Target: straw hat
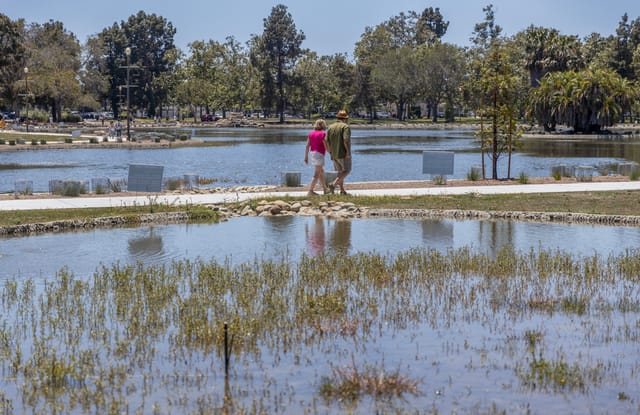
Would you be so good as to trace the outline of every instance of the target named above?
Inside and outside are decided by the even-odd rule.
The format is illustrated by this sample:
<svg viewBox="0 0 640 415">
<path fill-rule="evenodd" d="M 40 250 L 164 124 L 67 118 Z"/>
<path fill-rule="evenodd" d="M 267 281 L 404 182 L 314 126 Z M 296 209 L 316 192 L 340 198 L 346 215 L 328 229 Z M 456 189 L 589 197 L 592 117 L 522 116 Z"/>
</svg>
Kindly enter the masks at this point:
<svg viewBox="0 0 640 415">
<path fill-rule="evenodd" d="M 341 119 L 347 119 L 349 118 L 346 110 L 341 110 L 337 113 L 336 118 Z"/>
</svg>

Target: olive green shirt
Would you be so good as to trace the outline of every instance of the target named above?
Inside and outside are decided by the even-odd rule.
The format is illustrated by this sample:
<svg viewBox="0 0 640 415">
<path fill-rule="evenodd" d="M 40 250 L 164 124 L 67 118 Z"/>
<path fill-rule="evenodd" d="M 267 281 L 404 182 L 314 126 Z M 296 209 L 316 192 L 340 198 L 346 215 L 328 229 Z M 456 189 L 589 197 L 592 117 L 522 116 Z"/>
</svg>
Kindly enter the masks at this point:
<svg viewBox="0 0 640 415">
<path fill-rule="evenodd" d="M 326 139 L 328 143 L 332 161 L 333 160 L 345 158 L 347 154 L 350 154 L 350 139 L 351 133 L 349 125 L 341 120 L 339 120 L 330 126 L 327 131 Z"/>
</svg>

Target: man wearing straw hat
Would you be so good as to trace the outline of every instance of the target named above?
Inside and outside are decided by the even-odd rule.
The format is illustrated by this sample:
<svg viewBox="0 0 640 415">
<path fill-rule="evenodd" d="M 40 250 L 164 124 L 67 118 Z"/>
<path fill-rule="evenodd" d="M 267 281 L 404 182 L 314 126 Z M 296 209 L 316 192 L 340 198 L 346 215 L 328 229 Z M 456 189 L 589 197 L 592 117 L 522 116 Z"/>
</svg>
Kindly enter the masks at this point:
<svg viewBox="0 0 640 415">
<path fill-rule="evenodd" d="M 350 173 L 352 165 L 351 156 L 351 146 L 350 141 L 351 133 L 349 125 L 347 124 L 348 116 L 346 110 L 340 110 L 336 116 L 337 122 L 333 124 L 328 128 L 325 140 L 325 146 L 329 153 L 334 164 L 334 167 L 338 174 L 336 179 L 331 183 L 327 185 L 333 194 L 337 185 L 340 189 L 340 195 L 348 195 L 344 188 L 344 179 Z"/>
</svg>

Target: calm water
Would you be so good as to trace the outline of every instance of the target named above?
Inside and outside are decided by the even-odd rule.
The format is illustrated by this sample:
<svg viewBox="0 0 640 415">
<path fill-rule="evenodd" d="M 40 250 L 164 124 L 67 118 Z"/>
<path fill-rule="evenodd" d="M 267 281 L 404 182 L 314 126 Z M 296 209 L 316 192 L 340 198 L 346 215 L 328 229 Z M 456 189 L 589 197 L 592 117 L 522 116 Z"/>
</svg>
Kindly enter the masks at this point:
<svg viewBox="0 0 640 415">
<path fill-rule="evenodd" d="M 395 253 L 418 247 L 442 250 L 469 246 L 490 254 L 509 244 L 520 250 L 544 248 L 565 250 L 579 255 L 618 254 L 628 249 L 640 248 L 640 228 L 535 223 L 531 222 L 392 219 L 362 219 L 339 221 L 317 217 L 281 217 L 267 218 L 243 217 L 217 224 L 179 224 L 44 234 L 35 236 L 8 237 L 0 238 L 0 276 L 4 278 L 12 276 L 43 278 L 51 278 L 61 267 L 68 267 L 75 275 L 89 276 L 99 264 L 129 263 L 162 264 L 175 260 L 201 258 L 229 259 L 237 263 L 259 258 L 283 258 L 295 261 L 303 251 L 313 255 L 322 252 L 340 252 L 347 253 L 366 252 Z"/>
<path fill-rule="evenodd" d="M 105 149 L 47 150 L 8 152 L 0 152 L 0 166 L 20 166 L 3 169 L 0 178 L 0 192 L 14 192 L 16 180 L 31 180 L 35 192 L 48 191 L 49 180 L 86 180 L 99 177 L 122 179 L 127 177 L 129 164 L 155 164 L 164 166 L 164 178 L 181 177 L 187 173 L 217 180 L 211 186 L 228 186 L 242 184 L 279 184 L 284 171 L 301 171 L 304 184 L 312 178 L 312 169 L 302 163 L 307 130 L 295 129 L 193 129 L 194 136 L 206 141 L 214 141 L 223 145 L 214 147 L 163 149 Z M 453 178 L 465 178 L 472 165 L 480 165 L 479 147 L 470 131 L 359 130 L 353 130 L 354 170 L 349 178 L 353 181 L 388 180 L 420 180 L 430 178 L 422 173 L 422 150 L 445 150 L 455 152 Z M 562 163 L 574 166 L 587 165 L 596 167 L 604 174 L 608 174 L 611 166 L 623 161 L 640 161 L 640 148 L 637 142 L 573 140 L 567 141 L 552 141 L 538 139 L 525 142 L 523 148 L 513 156 L 511 176 L 516 177 L 523 172 L 530 177 L 549 176 L 553 165 Z M 506 158 L 500 164 L 499 177 L 506 177 Z M 328 160 L 327 169 L 332 169 Z"/>
<path fill-rule="evenodd" d="M 582 314 L 540 311 L 521 314 L 508 308 L 509 299 L 489 298 L 474 286 L 510 284 L 511 278 L 477 278 L 469 278 L 463 289 L 443 296 L 463 295 L 466 299 L 479 295 L 476 308 L 467 309 L 451 298 L 430 298 L 431 309 L 419 311 L 423 298 L 399 298 L 370 329 L 360 328 L 356 334 L 315 336 L 310 329 L 303 344 L 294 343 L 288 348 L 273 346 L 267 338 L 257 351 L 247 351 L 232 357 L 232 373 L 228 392 L 223 379 L 220 355 L 196 349 L 180 355 L 171 339 L 178 329 L 169 323 L 160 334 L 144 340 L 152 343 L 155 354 L 141 365 L 133 364 L 116 399 L 125 402 L 129 413 L 171 413 L 167 403 L 173 402 L 173 411 L 195 413 L 203 402 L 220 409 L 228 395 L 235 405 L 249 409 L 256 400 L 267 413 L 343 413 L 366 414 L 380 412 L 421 413 L 492 413 L 491 408 L 512 414 L 575 413 L 637 413 L 640 396 L 640 356 L 637 340 L 640 336 L 638 310 L 621 311 L 612 306 L 617 300 L 634 302 L 640 294 L 639 285 L 631 280 L 612 287 L 604 284 L 595 303 L 603 304 Z M 22 284 L 31 278 L 36 288 L 36 305 L 48 303 L 39 293 L 56 285 L 55 272 L 64 266 L 84 282 L 101 265 L 121 263 L 165 264 L 175 259 L 212 258 L 237 264 L 262 258 L 296 261 L 303 251 L 312 255 L 374 251 L 392 254 L 420 247 L 444 250 L 466 246 L 491 254 L 508 243 L 520 250 L 544 248 L 566 250 L 580 256 L 617 254 L 640 247 L 640 228 L 487 221 L 377 219 L 341 221 L 311 217 L 244 217 L 217 224 L 170 225 L 60 233 L 0 239 L 0 300 L 4 329 L 29 332 L 22 345 L 25 362 L 34 352 L 32 345 L 41 333 L 27 326 L 50 318 L 37 307 L 19 317 L 9 294 L 12 280 Z M 420 381 L 420 394 L 391 400 L 389 405 L 364 398 L 351 408 L 318 399 L 319 385 L 332 368 L 352 365 L 362 368 L 372 364 Z M 526 369 L 531 356 L 524 339 L 527 332 L 541 333 L 544 340 L 539 349 L 550 362 L 558 359 L 583 368 L 601 367 L 604 375 L 600 380 L 588 380 L 587 391 L 551 391 L 547 388 L 523 387 L 516 373 L 517 366 Z M 22 399 L 21 379 L 10 376 L 11 362 L 0 357 L 3 369 L 0 388 L 17 413 L 54 413 L 50 410 L 36 411 L 28 399 Z M 129 321 L 116 318 L 110 304 L 105 315 L 109 331 L 126 334 Z M 561 281 L 558 287 L 545 288 L 561 298 L 572 293 L 571 286 L 582 287 L 579 281 Z M 106 346 L 88 329 L 80 349 L 103 350 Z M 132 364 L 114 354 L 101 363 L 108 367 Z M 64 342 L 53 334 L 46 342 L 62 356 Z M 178 316 L 177 305 L 161 310 L 161 316 Z M 545 284 L 543 278 L 526 288 L 540 291 Z M 407 316 L 414 310 L 425 317 L 415 321 Z M 17 292 L 27 296 L 29 289 L 18 284 Z M 62 401 L 73 388 L 58 391 Z M 81 407 L 70 413 L 87 413 Z M 51 408 L 41 401 L 39 408 Z M 457 276 L 450 275 L 452 286 Z M 93 377 L 85 381 L 93 386 Z"/>
<path fill-rule="evenodd" d="M 229 395 L 242 407 L 250 407 L 255 398 L 262 399 L 267 413 L 380 413 L 380 405 L 366 398 L 351 409 L 317 400 L 320 379 L 331 374 L 331 366 L 382 364 L 420 382 L 421 395 L 396 399 L 382 411 L 420 413 L 492 413 L 492 409 L 509 413 L 637 413 L 640 409 L 639 313 L 633 307 L 640 296 L 638 282 L 628 281 L 615 286 L 603 286 L 600 300 L 611 300 L 582 314 L 539 311 L 524 316 L 495 304 L 509 304 L 508 299 L 481 298 L 477 310 L 457 309 L 444 311 L 441 299 L 430 299 L 434 307 L 423 320 L 382 319 L 355 336 L 324 336 L 286 350 L 264 344 L 256 352 L 234 357 Z M 374 252 L 395 255 L 417 247 L 445 251 L 465 246 L 492 255 L 507 244 L 519 250 L 558 249 L 580 256 L 617 255 L 640 248 L 640 228 L 497 221 L 389 219 L 337 221 L 319 217 L 241 218 L 217 224 L 173 224 L 0 238 L 0 302 L 3 310 L 0 329 L 23 328 L 31 321 L 46 321 L 50 316 L 38 317 L 36 308 L 22 321 L 7 299 L 13 282 L 35 282 L 36 296 L 56 282 L 56 273 L 64 267 L 84 282 L 102 265 L 143 263 L 160 265 L 183 259 L 214 259 L 239 264 L 256 259 L 281 259 L 295 263 L 303 252 L 311 255 Z M 0 191 L 13 191 L 15 179 L 33 179 L 35 191 L 46 191 L 50 179 L 126 178 L 129 163 L 164 164 L 166 177 L 194 174 L 219 180 L 221 185 L 279 183 L 281 171 L 302 171 L 304 182 L 311 178 L 311 170 L 302 163 L 306 130 L 197 130 L 195 136 L 225 144 L 219 147 L 148 150 L 48 150 L 0 153 L 0 166 L 15 163 L 30 168 L 1 171 Z M 185 402 L 188 413 L 198 413 L 197 402 L 208 402 L 220 409 L 225 398 L 219 355 L 194 350 L 178 358 L 172 351 L 171 332 L 176 328 L 169 326 L 166 333 L 150 340 L 156 351 L 151 361 L 131 370 L 122 389 L 130 413 L 168 413 L 167 402 Z M 354 131 L 354 181 L 425 179 L 421 172 L 422 150 L 450 150 L 455 152 L 455 178 L 463 178 L 480 156 L 472 135 L 465 132 L 385 131 Z M 610 165 L 627 160 L 640 161 L 636 143 L 608 141 L 528 142 L 513 160 L 513 175 L 546 176 L 555 163 L 598 166 L 605 175 Z M 584 368 L 606 367 L 604 379 L 589 382 L 588 391 L 557 392 L 522 387 L 514 368 L 531 358 L 524 339 L 526 332 L 541 332 L 544 340 L 540 350 L 548 360 L 560 358 Z M 48 413 L 45 402 L 35 409 L 23 397 L 22 380 L 11 376 L 11 359 L 0 353 L 3 371 L 0 380 L 0 397 L 11 401 L 15 413 Z M 419 307 L 424 297 L 405 299 L 389 307 L 407 313 Z M 25 329 L 29 335 L 22 345 L 25 362 L 34 352 L 32 347 L 41 332 Z M 109 320 L 109 330 L 126 333 L 128 321 Z M 95 351 L 105 348 L 86 334 L 83 346 Z M 470 279 L 464 294 L 471 299 L 476 284 L 493 282 Z M 565 281 L 550 291 L 570 290 L 581 281 Z M 54 335 L 46 341 L 54 349 L 65 342 Z M 102 362 L 106 365 L 124 364 L 113 355 Z M 0 342 L 0 352 L 13 351 L 13 345 Z M 545 284 L 542 278 L 527 289 L 536 290 Z M 632 306 L 624 312 L 616 306 L 628 302 Z M 0 413 L 11 413 L 4 404 L 0 399 Z M 510 284 L 508 279 L 496 279 L 495 284 Z M 442 321 L 438 316 L 452 315 L 452 320 Z M 402 307 L 406 299 L 412 307 Z"/>
</svg>

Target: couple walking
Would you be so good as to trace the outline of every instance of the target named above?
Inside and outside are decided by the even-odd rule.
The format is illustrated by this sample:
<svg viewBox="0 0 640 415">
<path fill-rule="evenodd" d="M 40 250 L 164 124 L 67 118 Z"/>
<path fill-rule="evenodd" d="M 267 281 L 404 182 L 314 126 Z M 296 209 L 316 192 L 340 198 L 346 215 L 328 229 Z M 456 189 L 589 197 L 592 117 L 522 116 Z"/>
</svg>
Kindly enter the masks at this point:
<svg viewBox="0 0 640 415">
<path fill-rule="evenodd" d="M 340 194 L 348 195 L 344 188 L 344 180 L 351 170 L 351 145 L 350 141 L 351 135 L 350 127 L 347 123 L 348 115 L 346 111 L 340 110 L 336 116 L 337 122 L 333 124 L 327 129 L 326 123 L 323 119 L 319 119 L 315 122 L 313 131 L 309 134 L 306 146 L 304 161 L 307 165 L 309 161 L 309 154 L 311 157 L 311 164 L 315 167 L 313 179 L 310 184 L 308 195 L 315 195 L 315 186 L 319 183 L 322 187 L 325 194 L 333 194 L 337 186 L 340 190 Z M 326 184 L 324 178 L 324 153 L 328 151 L 338 175 L 333 182 Z"/>
</svg>

